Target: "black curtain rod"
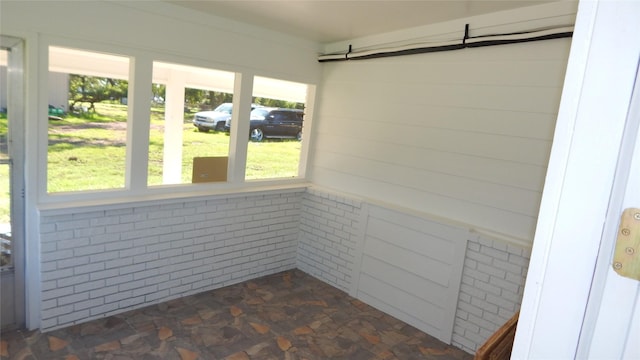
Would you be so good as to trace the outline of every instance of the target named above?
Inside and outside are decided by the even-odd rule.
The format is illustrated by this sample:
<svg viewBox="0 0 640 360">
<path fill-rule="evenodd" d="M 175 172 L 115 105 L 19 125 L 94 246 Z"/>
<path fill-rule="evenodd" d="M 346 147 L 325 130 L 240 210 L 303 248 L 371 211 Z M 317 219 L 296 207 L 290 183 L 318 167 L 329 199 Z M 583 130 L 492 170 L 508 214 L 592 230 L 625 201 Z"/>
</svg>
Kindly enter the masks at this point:
<svg viewBox="0 0 640 360">
<path fill-rule="evenodd" d="M 506 38 L 499 39 L 502 37 L 507 37 L 533 34 L 545 30 L 486 35 L 474 37 L 469 37 L 469 24 L 466 24 L 463 37 L 460 43 L 432 46 L 422 46 L 399 50 L 382 50 L 365 55 L 357 55 L 357 52 L 353 52 L 351 44 L 347 53 L 339 54 L 331 54 L 321 55 L 318 61 L 325 62 L 355 60 L 361 60 L 388 57 L 401 56 L 446 51 L 458 50 L 468 48 L 503 45 L 555 39 L 573 37 L 573 31 L 564 31 L 541 35 L 534 35 L 530 37 Z M 323 59 L 323 56 L 328 57 Z"/>
</svg>

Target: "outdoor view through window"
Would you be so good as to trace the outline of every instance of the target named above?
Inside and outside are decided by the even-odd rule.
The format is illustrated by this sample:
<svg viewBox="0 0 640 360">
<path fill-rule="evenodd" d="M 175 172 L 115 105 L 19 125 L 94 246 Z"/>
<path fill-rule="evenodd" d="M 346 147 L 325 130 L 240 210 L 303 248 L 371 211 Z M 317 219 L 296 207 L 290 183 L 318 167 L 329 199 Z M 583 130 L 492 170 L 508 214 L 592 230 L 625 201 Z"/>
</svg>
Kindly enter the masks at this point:
<svg viewBox="0 0 640 360">
<path fill-rule="evenodd" d="M 225 121 L 231 116 L 235 73 L 174 64 L 153 62 L 153 99 L 151 105 L 151 119 L 148 176 L 148 185 L 176 184 L 206 181 L 210 178 L 201 179 L 198 175 L 194 179 L 193 166 L 195 158 L 215 157 L 224 160 L 216 165 L 222 168 L 214 169 L 223 175 L 220 181 L 226 181 L 227 161 L 229 150 L 229 136 L 224 131 Z"/>
<path fill-rule="evenodd" d="M 303 137 L 303 123 L 307 90 L 306 84 L 285 81 L 262 77 L 254 77 L 253 95 L 254 107 L 248 120 L 250 124 L 250 141 L 247 148 L 246 179 L 251 180 L 295 177 L 299 176 L 299 170 Z"/>
<path fill-rule="evenodd" d="M 168 63 L 154 62 L 153 75 L 153 100 L 151 106 L 151 117 L 148 185 L 181 184 L 195 182 L 226 181 L 233 103 L 234 73 Z M 255 77 L 253 102 L 251 106 L 250 124 L 246 174 L 246 180 L 298 177 L 301 152 L 302 124 L 307 85 L 272 79 Z M 211 159 L 200 168 L 195 162 L 204 158 Z"/>
<path fill-rule="evenodd" d="M 51 46 L 49 52 L 47 193 L 120 189 L 125 188 L 127 165 L 127 139 L 137 139 L 136 133 L 127 135 L 129 75 L 129 57 Z M 232 121 L 235 77 L 234 72 L 155 61 L 152 66 L 152 83 L 148 84 L 150 113 L 147 185 L 152 186 L 217 181 L 226 183 L 230 148 L 230 135 L 233 130 Z M 301 160 L 306 97 L 308 85 L 264 77 L 254 77 L 250 117 L 239 120 L 249 122 L 244 140 L 248 143 L 247 159 L 235 159 L 235 162 L 246 163 L 245 180 L 277 179 L 299 177 Z"/>
<path fill-rule="evenodd" d="M 49 51 L 48 134 L 47 189 L 49 193 L 74 191 L 123 188 L 125 183 L 127 124 L 127 102 L 129 70 L 129 59 L 124 57 L 50 46 Z"/>
<path fill-rule="evenodd" d="M 8 120 L 7 113 L 8 109 L 7 88 L 7 75 L 8 55 L 6 50 L 0 49 L 0 268 L 8 267 L 12 265 L 12 246 L 11 242 L 12 238 L 11 225 L 10 171 L 11 164 L 8 145 Z"/>
</svg>

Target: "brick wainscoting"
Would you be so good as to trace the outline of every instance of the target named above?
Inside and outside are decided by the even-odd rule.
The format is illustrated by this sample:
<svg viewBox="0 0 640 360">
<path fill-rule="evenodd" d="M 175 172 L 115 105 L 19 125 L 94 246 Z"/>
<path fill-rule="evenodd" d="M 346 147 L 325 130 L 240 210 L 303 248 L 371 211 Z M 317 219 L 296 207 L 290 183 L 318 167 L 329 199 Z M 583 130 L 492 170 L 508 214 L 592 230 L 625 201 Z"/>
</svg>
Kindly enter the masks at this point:
<svg viewBox="0 0 640 360">
<path fill-rule="evenodd" d="M 297 267 L 303 271 L 352 295 L 357 294 L 367 214 L 372 206 L 363 200 L 312 187 L 229 196 L 213 196 L 202 199 L 143 203 L 137 206 L 120 206 L 76 208 L 72 210 L 42 210 L 41 215 L 41 330 L 46 331 L 209 290 Z M 530 250 L 495 239 L 490 239 L 468 230 L 464 262 L 451 342 L 471 354 L 503 323 L 519 308 Z"/>
<path fill-rule="evenodd" d="M 346 197 L 315 190 L 310 188 L 303 197 L 297 263 L 299 269 L 340 289 L 349 292 L 352 284 L 352 278 L 358 238 L 361 205 L 360 201 Z"/>
<path fill-rule="evenodd" d="M 157 204 L 104 210 L 92 210 L 64 213 L 43 212 L 41 219 L 41 329 L 45 331 L 204 291 L 295 268 L 301 200 L 304 189 L 260 195 L 251 195 Z"/>
<path fill-rule="evenodd" d="M 472 353 L 481 345 L 520 308 L 524 288 L 524 284 L 530 256 L 530 249 L 506 243 L 502 241 L 472 234 L 467 242 L 467 250 L 464 263 L 462 282 L 459 295 L 452 344 Z"/>
</svg>

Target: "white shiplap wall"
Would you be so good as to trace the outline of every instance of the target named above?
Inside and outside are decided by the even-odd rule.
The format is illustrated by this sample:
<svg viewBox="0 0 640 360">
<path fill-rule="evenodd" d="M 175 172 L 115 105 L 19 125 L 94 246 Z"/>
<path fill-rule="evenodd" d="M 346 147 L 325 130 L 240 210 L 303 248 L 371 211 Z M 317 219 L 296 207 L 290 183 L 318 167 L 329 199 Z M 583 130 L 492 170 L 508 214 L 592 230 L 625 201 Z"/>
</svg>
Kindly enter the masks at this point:
<svg viewBox="0 0 640 360">
<path fill-rule="evenodd" d="M 320 90 L 315 137 L 316 146 L 312 162 L 312 181 L 319 185 L 409 208 L 524 239 L 532 239 L 547 164 L 568 54 L 570 38 L 545 41 L 371 60 L 325 63 L 324 87 Z"/>
<path fill-rule="evenodd" d="M 358 275 L 356 297 L 420 329 L 445 342 L 450 343 L 454 321 L 468 233 L 467 229 L 440 223 L 391 209 L 373 205 L 367 208 L 360 268 L 355 270 Z"/>
</svg>

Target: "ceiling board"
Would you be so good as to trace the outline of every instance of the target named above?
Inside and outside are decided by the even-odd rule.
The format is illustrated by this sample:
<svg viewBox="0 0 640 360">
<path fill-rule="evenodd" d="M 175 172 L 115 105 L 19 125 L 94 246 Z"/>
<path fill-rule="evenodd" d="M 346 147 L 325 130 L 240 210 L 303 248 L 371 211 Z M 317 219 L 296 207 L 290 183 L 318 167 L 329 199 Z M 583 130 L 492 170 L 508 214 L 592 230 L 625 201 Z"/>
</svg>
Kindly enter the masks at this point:
<svg viewBox="0 0 640 360">
<path fill-rule="evenodd" d="M 419 26 L 511 9 L 548 3 L 555 0 L 415 0 L 411 1 L 399 0 L 372 1 L 368 0 L 345 1 L 327 0 L 285 0 L 167 0 L 167 2 L 194 10 L 251 24 L 294 35 L 325 44 Z"/>
</svg>

